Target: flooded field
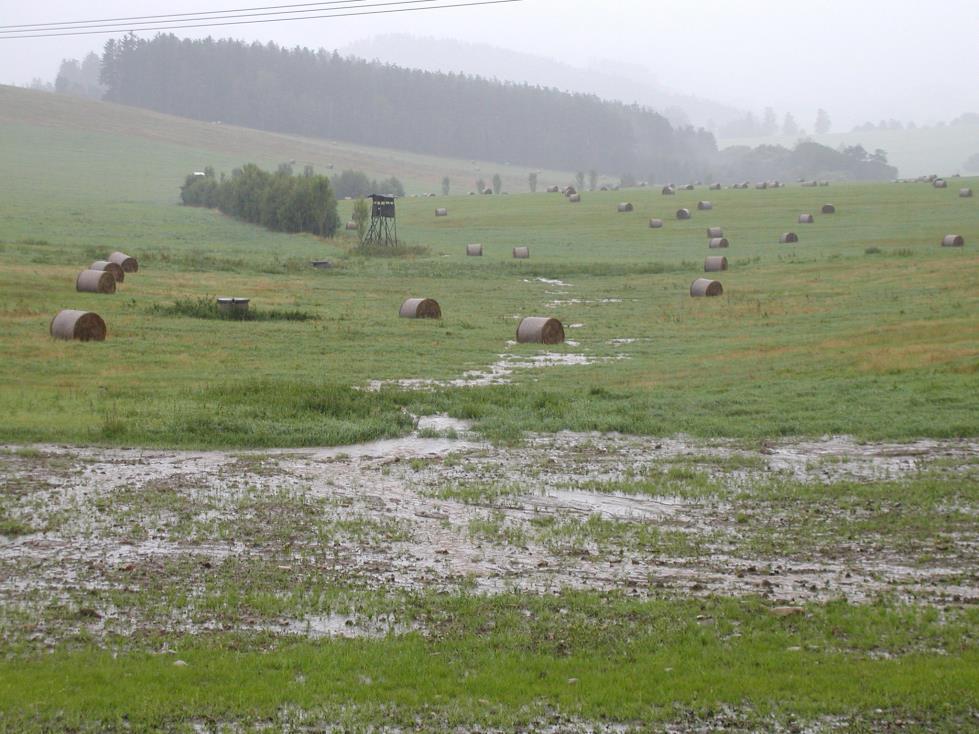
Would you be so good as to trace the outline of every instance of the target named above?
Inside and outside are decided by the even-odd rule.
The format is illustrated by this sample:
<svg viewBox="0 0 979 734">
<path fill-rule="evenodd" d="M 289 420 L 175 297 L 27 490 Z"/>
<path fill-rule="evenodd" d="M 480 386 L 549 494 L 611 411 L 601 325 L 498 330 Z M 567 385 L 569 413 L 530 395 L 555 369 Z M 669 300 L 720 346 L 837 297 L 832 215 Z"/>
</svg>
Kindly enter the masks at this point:
<svg viewBox="0 0 979 734">
<path fill-rule="evenodd" d="M 388 635 L 420 628 L 393 609 L 364 612 L 361 595 L 424 592 L 553 594 L 569 590 L 618 591 L 636 598 L 671 596 L 760 596 L 788 615 L 798 605 L 839 600 L 860 604 L 884 597 L 911 604 L 975 604 L 979 599 L 979 508 L 975 488 L 979 473 L 979 443 L 968 441 L 860 444 L 845 438 L 746 444 L 592 434 L 536 436 L 517 447 L 491 447 L 471 434 L 466 423 L 443 416 L 428 416 L 409 437 L 341 448 L 252 452 L 185 452 L 40 446 L 3 448 L 0 470 L 6 488 L 5 522 L 15 530 L 0 542 L 0 604 L 5 635 L 33 646 L 57 644 L 80 633 L 97 637 L 152 630 L 191 633 L 229 629 L 311 637 Z M 248 614 L 228 614 L 224 599 L 235 592 L 266 595 Z"/>
</svg>

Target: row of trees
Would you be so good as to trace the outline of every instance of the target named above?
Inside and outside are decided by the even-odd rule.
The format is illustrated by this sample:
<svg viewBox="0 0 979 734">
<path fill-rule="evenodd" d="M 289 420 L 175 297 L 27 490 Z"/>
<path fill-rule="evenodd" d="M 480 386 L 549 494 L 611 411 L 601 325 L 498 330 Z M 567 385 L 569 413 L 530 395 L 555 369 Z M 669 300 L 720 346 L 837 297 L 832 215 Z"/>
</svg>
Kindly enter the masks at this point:
<svg viewBox="0 0 979 734">
<path fill-rule="evenodd" d="M 760 119 L 750 112 L 743 118 L 729 122 L 717 131 L 722 138 L 769 137 L 781 134 L 787 136 L 793 136 L 805 133 L 791 112 L 787 112 L 780 123 L 774 108 L 767 107 Z M 813 131 L 817 134 L 825 134 L 831 131 L 832 123 L 827 111 L 820 107 L 813 124 Z"/>
<path fill-rule="evenodd" d="M 202 175 L 190 174 L 181 188 L 181 200 L 184 205 L 215 208 L 229 216 L 273 230 L 292 233 L 307 232 L 325 237 L 334 236 L 339 226 L 336 198 L 329 178 L 313 174 L 308 166 L 303 176 L 295 176 L 289 166 L 281 166 L 276 173 L 266 172 L 254 164 L 247 164 L 227 177 L 223 174 L 218 178 L 212 168 L 206 168 Z"/>
<path fill-rule="evenodd" d="M 335 53 L 214 39 L 192 40 L 163 34 L 149 40 L 129 36 L 105 44 L 101 77 L 108 100 L 203 120 L 228 122 L 260 129 L 332 138 L 402 150 L 460 158 L 505 161 L 536 168 L 620 170 L 659 170 L 665 177 L 702 178 L 717 147 L 711 133 L 686 127 L 674 129 L 665 117 L 640 106 L 604 101 L 592 95 L 574 94 L 522 84 L 503 83 L 463 75 L 426 72 L 342 57 Z"/>
</svg>

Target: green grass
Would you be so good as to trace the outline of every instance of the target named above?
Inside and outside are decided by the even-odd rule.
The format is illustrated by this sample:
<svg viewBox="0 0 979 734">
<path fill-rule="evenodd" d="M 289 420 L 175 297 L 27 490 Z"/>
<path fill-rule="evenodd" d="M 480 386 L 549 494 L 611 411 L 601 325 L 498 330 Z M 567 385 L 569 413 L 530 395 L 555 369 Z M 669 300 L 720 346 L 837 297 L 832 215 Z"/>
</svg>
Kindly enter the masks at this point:
<svg viewBox="0 0 979 734">
<path fill-rule="evenodd" d="M 235 636 L 167 640 L 171 654 L 61 649 L 37 658 L 6 657 L 0 664 L 0 726 L 9 731 L 175 729 L 194 720 L 257 723 L 303 713 L 307 723 L 342 722 L 355 727 L 390 724 L 435 731 L 458 726 L 521 727 L 557 713 L 591 722 L 652 723 L 709 715 L 725 707 L 744 710 L 749 722 L 806 720 L 828 715 L 866 721 L 906 718 L 943 730 L 965 726 L 978 704 L 979 662 L 975 647 L 976 611 L 962 610 L 946 614 L 883 604 L 860 607 L 836 604 L 808 609 L 803 617 L 775 618 L 759 601 L 637 602 L 615 595 L 567 593 L 554 597 L 531 598 L 508 595 L 492 599 L 430 596 L 418 599 L 417 613 L 438 629 L 426 638 L 416 633 L 373 641 L 283 642 L 263 651 Z"/>
<path fill-rule="evenodd" d="M 19 173 L 0 182 L 5 214 L 0 223 L 0 385 L 0 441 L 246 447 L 333 444 L 400 434 L 411 428 L 397 411 L 441 411 L 476 421 L 476 429 L 498 441 L 518 441 L 525 431 L 573 430 L 757 438 L 848 433 L 867 439 L 979 435 L 979 258 L 979 209 L 972 200 L 925 186 L 869 185 L 759 191 L 682 192 L 668 198 L 651 189 L 586 194 L 580 206 L 551 194 L 438 198 L 450 216 L 435 218 L 431 198 L 399 200 L 399 233 L 419 254 L 396 258 L 360 257 L 354 239 L 279 235 L 175 202 L 184 173 L 210 163 L 224 170 L 248 161 L 299 160 L 312 143 L 4 88 L 13 103 L 0 114 L 0 167 Z M 511 386 L 410 391 L 393 386 L 351 414 L 345 399 L 306 406 L 302 396 L 366 386 L 375 380 L 455 380 L 469 370 L 486 371 L 505 353 L 520 363 L 544 352 L 584 354 L 592 364 L 515 370 Z M 142 266 L 111 297 L 75 293 L 77 270 L 118 248 L 137 256 Z M 707 225 L 722 225 L 732 245 L 721 299 L 690 299 L 687 287 L 702 271 Z M 49 320 L 63 307 L 96 310 L 108 321 L 109 337 L 105 343 L 59 343 L 46 337 Z M 215 292 L 251 298 L 256 313 L 305 315 L 309 320 L 224 321 L 176 316 Z M 531 345 L 509 346 L 519 315 L 557 315 L 576 344 L 544 349 Z M 441 322 L 411 322 L 397 318 L 399 304 L 408 296 L 436 297 L 443 309 Z M 672 211 L 708 195 L 716 207 L 683 223 L 671 218 Z M 817 211 L 825 198 L 835 202 L 839 214 L 796 226 L 799 211 Z M 962 250 L 937 246 L 950 230 L 966 236 Z M 798 229 L 802 243 L 780 247 L 778 233 Z M 529 244 L 531 260 L 514 262 L 509 249 Z M 468 242 L 483 242 L 485 257 L 464 257 Z M 650 231 L 644 224 L 652 214 L 666 218 L 666 228 Z M 637 212 L 617 215 L 615 203 L 628 198 Z M 310 259 L 331 258 L 334 269 L 313 270 Z M 367 161 L 383 161 L 382 153 L 349 149 Z M 398 173 L 400 157 L 376 175 Z M 349 216 L 352 202 L 341 202 L 341 217 Z M 562 279 L 567 288 L 535 279 Z"/>
<path fill-rule="evenodd" d="M 319 318 L 314 314 L 297 309 L 291 310 L 256 310 L 256 309 L 224 311 L 220 309 L 215 298 L 205 296 L 194 299 L 179 299 L 172 304 L 155 304 L 149 309 L 153 314 L 165 316 L 180 316 L 203 319 L 234 321 L 310 321 Z"/>
</svg>

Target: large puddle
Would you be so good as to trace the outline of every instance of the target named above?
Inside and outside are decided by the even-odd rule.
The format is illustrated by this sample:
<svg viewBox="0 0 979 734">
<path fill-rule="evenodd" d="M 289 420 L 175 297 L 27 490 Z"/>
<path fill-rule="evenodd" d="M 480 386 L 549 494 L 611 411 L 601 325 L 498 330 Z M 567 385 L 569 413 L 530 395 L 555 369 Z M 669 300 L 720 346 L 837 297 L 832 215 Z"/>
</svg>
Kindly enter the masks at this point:
<svg viewBox="0 0 979 734">
<path fill-rule="evenodd" d="M 620 590 L 635 596 L 720 594 L 757 595 L 785 604 L 842 598 L 858 604 L 884 594 L 917 604 L 979 603 L 979 506 L 949 508 L 958 529 L 906 543 L 869 525 L 864 537 L 833 539 L 806 536 L 791 508 L 751 501 L 752 488 L 773 480 L 815 484 L 903 479 L 937 464 L 949 471 L 969 471 L 979 457 L 977 441 L 926 441 L 906 443 L 861 443 L 845 437 L 767 443 L 752 450 L 737 442 L 569 433 L 533 437 L 520 447 L 496 447 L 479 440 L 466 422 L 443 415 L 419 418 L 417 431 L 405 438 L 344 447 L 241 452 L 182 452 L 42 446 L 0 449 L 6 513 L 29 528 L 21 535 L 0 537 L 0 621 L 7 630 L 15 619 L 46 619 L 51 606 L 91 606 L 99 622 L 45 623 L 40 633 L 55 638 L 83 628 L 93 634 L 150 628 L 195 632 L 226 623 L 192 601 L 208 592 L 211 569 L 230 563 L 289 570 L 291 582 L 301 586 L 321 577 L 357 589 L 551 593 L 565 589 Z M 384 619 L 373 625 L 344 610 L 314 610 L 232 622 L 241 629 L 311 636 L 399 634 L 399 620 Z M 111 600 L 153 585 L 150 577 L 126 571 L 170 574 L 192 599 L 190 609 L 115 611 Z M 846 523 L 868 508 L 840 511 L 830 498 L 812 509 Z M 767 549 L 786 532 L 800 544 L 777 552 Z M 881 512 L 900 512 L 899 497 Z"/>
</svg>

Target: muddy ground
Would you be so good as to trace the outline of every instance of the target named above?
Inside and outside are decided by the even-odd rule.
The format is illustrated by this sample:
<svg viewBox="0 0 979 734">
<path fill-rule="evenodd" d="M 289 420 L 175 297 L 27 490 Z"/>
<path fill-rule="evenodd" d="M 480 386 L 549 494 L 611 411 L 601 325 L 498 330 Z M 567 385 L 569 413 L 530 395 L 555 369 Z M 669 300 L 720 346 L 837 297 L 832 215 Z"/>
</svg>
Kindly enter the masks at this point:
<svg viewBox="0 0 979 734">
<path fill-rule="evenodd" d="M 974 488 L 979 477 L 979 442 L 926 440 L 907 444 L 861 444 L 845 438 L 746 444 L 583 434 L 536 435 L 517 448 L 484 444 L 460 421 L 434 416 L 421 419 L 412 437 L 335 449 L 246 452 L 186 452 L 42 446 L 0 448 L 4 535 L 0 535 L 0 624 L 10 643 L 47 647 L 73 637 L 235 630 L 315 636 L 384 634 L 412 628 L 412 621 L 363 603 L 364 595 L 425 591 L 552 593 L 565 589 L 614 590 L 631 595 L 760 595 L 776 606 L 841 599 L 860 604 L 885 595 L 904 602 L 942 605 L 979 603 L 979 507 L 974 490 L 942 495 L 940 488 L 951 482 Z M 938 482 L 939 497 L 918 486 L 926 481 Z M 904 496 L 904 482 L 919 488 Z"/>
</svg>

